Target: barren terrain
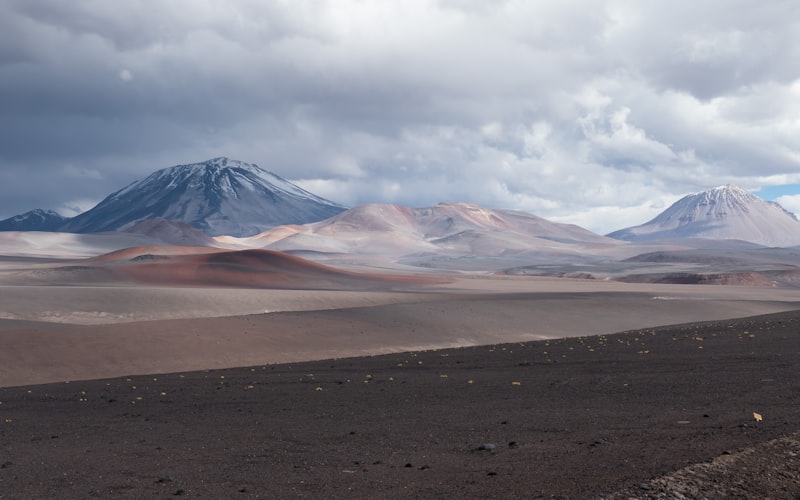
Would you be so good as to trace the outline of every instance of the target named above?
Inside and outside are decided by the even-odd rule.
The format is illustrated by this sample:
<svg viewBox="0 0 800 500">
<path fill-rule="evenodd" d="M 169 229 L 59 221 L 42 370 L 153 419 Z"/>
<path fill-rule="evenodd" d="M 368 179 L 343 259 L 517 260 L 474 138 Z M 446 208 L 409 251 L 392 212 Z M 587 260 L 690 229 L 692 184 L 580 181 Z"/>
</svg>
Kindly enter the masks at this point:
<svg viewBox="0 0 800 500">
<path fill-rule="evenodd" d="M 798 433 L 800 422 L 798 359 L 800 352 L 800 314 L 792 312 L 763 317 L 637 330 L 626 333 L 277 365 L 260 364 L 230 369 L 143 375 L 0 389 L 0 498 L 160 498 L 174 496 L 228 498 L 650 498 L 796 498 L 800 493 Z"/>
<path fill-rule="evenodd" d="M 425 271 L 401 275 L 401 266 L 365 273 L 337 269 L 274 253 L 212 249 L 174 251 L 149 247 L 87 259 L 8 257 L 0 266 L 0 498 L 192 496 L 196 497 L 293 498 L 522 497 L 750 497 L 795 498 L 800 492 L 798 469 L 800 318 L 800 296 L 795 288 L 783 286 L 718 286 Z"/>
<path fill-rule="evenodd" d="M 118 284 L 111 286 L 1 286 L 3 300 L 0 309 L 0 337 L 5 348 L 0 352 L 0 386 L 199 369 L 232 367 L 262 363 L 276 363 L 426 349 L 600 334 L 683 322 L 723 319 L 799 309 L 800 298 L 794 290 L 768 288 L 638 284 L 528 277 L 450 277 L 444 282 L 435 281 L 426 285 L 403 281 L 385 282 L 382 290 L 283 290 L 201 287 L 173 287 Z"/>
</svg>

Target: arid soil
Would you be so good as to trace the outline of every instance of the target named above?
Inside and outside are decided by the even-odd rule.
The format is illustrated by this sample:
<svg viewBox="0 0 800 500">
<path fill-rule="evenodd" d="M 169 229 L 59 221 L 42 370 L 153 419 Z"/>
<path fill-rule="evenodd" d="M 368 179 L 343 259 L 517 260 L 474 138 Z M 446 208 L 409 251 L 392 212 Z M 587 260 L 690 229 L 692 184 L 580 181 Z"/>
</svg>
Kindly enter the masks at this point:
<svg viewBox="0 0 800 500">
<path fill-rule="evenodd" d="M 465 274 L 399 276 L 395 268 L 360 275 L 269 252 L 167 251 L 154 246 L 76 262 L 14 257 L 0 262 L 0 498 L 465 498 L 712 498 L 745 497 L 797 498 L 798 478 L 800 303 L 795 289 L 783 287 L 700 286 Z M 752 319 L 724 320 L 769 313 Z"/>
<path fill-rule="evenodd" d="M 426 293 L 325 291 L 93 287 L 0 287 L 6 308 L 19 319 L 0 319 L 0 386 L 114 377 L 123 375 L 198 370 L 432 349 L 618 332 L 622 330 L 681 322 L 737 317 L 799 309 L 796 295 L 770 290 L 745 288 L 615 284 L 620 291 L 594 289 L 584 282 L 571 285 L 553 280 L 497 280 L 494 291 L 486 291 L 492 284 L 484 280 L 463 280 L 462 287 L 477 284 L 477 289 Z M 164 314 L 185 319 L 146 320 Z M 300 310 L 263 313 L 286 307 Z M 249 309 L 261 314 L 241 314 Z"/>
<path fill-rule="evenodd" d="M 746 319 L 695 323 L 615 334 L 322 361 L 0 388 L 0 498 L 433 498 L 730 498 L 797 498 L 800 494 L 798 432 L 800 428 L 800 310 Z"/>
</svg>

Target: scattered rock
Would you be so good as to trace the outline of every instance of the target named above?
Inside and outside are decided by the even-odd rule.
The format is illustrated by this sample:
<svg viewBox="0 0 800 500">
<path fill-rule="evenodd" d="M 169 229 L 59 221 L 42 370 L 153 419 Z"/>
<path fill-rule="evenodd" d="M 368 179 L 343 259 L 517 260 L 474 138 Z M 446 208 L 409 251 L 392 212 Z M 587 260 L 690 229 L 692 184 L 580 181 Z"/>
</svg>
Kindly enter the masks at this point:
<svg viewBox="0 0 800 500">
<path fill-rule="evenodd" d="M 496 445 L 492 443 L 482 443 L 473 451 L 485 451 L 494 452 L 496 449 Z"/>
</svg>

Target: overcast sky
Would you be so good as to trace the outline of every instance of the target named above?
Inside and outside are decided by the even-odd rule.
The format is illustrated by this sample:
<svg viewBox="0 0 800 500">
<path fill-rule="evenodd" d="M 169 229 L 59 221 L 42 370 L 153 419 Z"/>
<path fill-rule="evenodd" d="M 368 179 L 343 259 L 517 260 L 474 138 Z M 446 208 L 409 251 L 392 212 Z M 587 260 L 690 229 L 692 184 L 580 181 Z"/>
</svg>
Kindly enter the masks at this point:
<svg viewBox="0 0 800 500">
<path fill-rule="evenodd" d="M 555 221 L 575 223 L 601 233 L 645 222 L 683 195 L 730 182 L 779 200 L 789 209 L 800 213 L 800 2 L 795 0 L 643 1 L 490 1 L 477 0 L 401 1 L 130 0 L 115 2 L 104 0 L 3 0 L 0 11 L 0 219 L 35 208 L 51 208 L 69 216 L 91 207 L 106 195 L 161 168 L 224 156 L 260 165 L 321 196 L 349 206 L 375 201 L 425 207 L 441 201 L 468 201 L 492 208 L 519 208 Z"/>
</svg>

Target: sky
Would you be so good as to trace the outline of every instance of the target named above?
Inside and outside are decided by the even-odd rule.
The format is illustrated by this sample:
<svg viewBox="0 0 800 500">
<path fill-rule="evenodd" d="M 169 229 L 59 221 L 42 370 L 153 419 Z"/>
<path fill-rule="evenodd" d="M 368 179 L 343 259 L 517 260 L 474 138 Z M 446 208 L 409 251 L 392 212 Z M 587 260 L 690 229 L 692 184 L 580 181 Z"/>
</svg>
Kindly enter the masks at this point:
<svg viewBox="0 0 800 500">
<path fill-rule="evenodd" d="M 161 168 L 224 156 L 262 166 L 318 195 L 349 206 L 375 202 L 421 207 L 452 201 L 523 210 L 559 222 L 574 223 L 602 234 L 648 221 L 683 195 L 731 183 L 776 200 L 800 214 L 800 3 L 795 0 L 647 0 L 540 1 L 410 0 L 402 2 L 336 1 L 200 0 L 76 0 L 5 0 L 0 3 L 0 219 L 40 207 L 72 216 L 93 206 L 105 196 Z"/>
</svg>

